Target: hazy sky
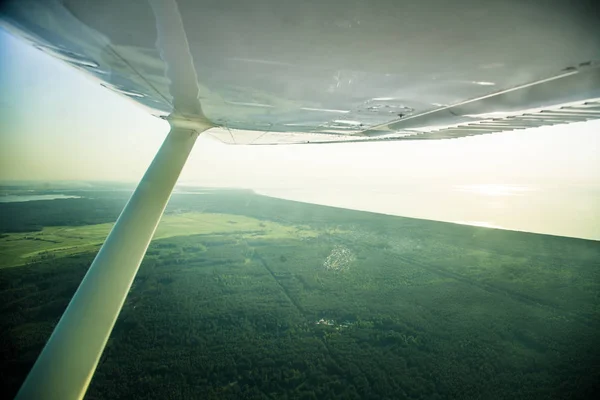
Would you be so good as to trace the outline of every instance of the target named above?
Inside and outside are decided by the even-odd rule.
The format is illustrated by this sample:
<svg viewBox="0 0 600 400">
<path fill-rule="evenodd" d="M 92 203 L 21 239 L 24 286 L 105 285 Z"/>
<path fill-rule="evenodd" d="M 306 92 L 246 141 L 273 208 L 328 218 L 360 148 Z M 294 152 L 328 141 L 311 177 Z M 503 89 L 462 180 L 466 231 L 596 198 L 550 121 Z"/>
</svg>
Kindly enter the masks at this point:
<svg viewBox="0 0 600 400">
<path fill-rule="evenodd" d="M 444 141 L 347 144 L 316 146 L 228 146 L 201 136 L 179 181 L 207 186 L 226 186 L 254 188 L 264 193 L 314 202 L 416 217 L 503 226 L 509 228 L 600 239 L 600 155 L 600 121 Z M 138 181 L 169 130 L 167 123 L 149 115 L 130 101 L 116 95 L 72 69 L 0 30 L 0 180 L 103 180 Z"/>
</svg>

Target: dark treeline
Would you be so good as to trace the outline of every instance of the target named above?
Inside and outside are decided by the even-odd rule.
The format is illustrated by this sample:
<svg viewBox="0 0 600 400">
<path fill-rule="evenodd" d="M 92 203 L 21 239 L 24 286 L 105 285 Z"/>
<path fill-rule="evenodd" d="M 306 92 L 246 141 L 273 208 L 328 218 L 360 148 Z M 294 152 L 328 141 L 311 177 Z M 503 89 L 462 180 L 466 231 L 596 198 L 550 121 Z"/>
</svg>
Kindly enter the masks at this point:
<svg viewBox="0 0 600 400">
<path fill-rule="evenodd" d="M 115 221 L 126 202 L 126 198 L 94 199 L 63 199 L 7 203 L 0 203 L 0 233 L 39 231 L 46 226 L 78 226 L 111 222 Z"/>
</svg>

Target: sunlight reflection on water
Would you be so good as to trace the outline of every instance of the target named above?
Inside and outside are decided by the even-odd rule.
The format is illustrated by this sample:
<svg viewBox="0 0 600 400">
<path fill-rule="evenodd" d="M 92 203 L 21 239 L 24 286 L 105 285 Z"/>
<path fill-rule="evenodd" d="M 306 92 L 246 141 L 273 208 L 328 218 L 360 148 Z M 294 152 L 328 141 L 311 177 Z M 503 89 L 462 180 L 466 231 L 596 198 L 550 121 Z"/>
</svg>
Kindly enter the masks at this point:
<svg viewBox="0 0 600 400">
<path fill-rule="evenodd" d="M 472 183 L 450 184 L 428 183 L 400 185 L 344 185 L 333 182 L 326 186 L 275 188 L 259 188 L 257 192 L 264 195 L 298 201 L 379 213 L 500 229 L 505 229 L 600 240 L 600 185 L 563 184 L 559 185 L 512 183 L 508 184 L 492 183 L 478 184 Z"/>
<path fill-rule="evenodd" d="M 452 221 L 455 223 L 465 225 L 469 225 L 483 227 L 487 228 L 502 229 L 507 229 L 503 227 L 489 222 L 483 221 L 464 221 L 458 220 L 460 221 Z"/>
<path fill-rule="evenodd" d="M 487 196 L 520 196 L 536 190 L 534 187 L 527 185 L 501 184 L 477 184 L 473 185 L 458 185 L 453 188 L 458 191 Z"/>
</svg>

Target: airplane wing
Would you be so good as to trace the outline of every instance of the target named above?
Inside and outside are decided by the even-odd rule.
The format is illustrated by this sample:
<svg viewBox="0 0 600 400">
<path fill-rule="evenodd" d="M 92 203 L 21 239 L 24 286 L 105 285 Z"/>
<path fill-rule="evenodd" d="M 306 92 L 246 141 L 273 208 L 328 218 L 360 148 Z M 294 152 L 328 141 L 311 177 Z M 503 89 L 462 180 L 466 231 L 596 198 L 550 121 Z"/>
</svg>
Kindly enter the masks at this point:
<svg viewBox="0 0 600 400">
<path fill-rule="evenodd" d="M 80 70 L 111 91 L 128 98 L 171 124 L 170 132 L 111 231 L 20 390 L 17 399 L 80 399 L 84 396 L 128 292 L 174 186 L 199 133 L 233 144 L 279 144 L 352 142 L 372 140 L 406 140 L 445 139 L 600 118 L 600 26 L 595 2 L 585 0 L 422 0 L 414 1 L 378 0 L 12 0 L 0 6 L 0 25 L 30 44 Z"/>
<path fill-rule="evenodd" d="M 288 1 L 284 0 L 177 0 L 198 80 L 198 92 L 205 117 L 216 127 L 205 133 L 229 144 L 273 144 L 354 142 L 359 141 L 444 139 L 588 120 L 600 117 L 600 16 L 594 2 L 585 0 L 534 0 L 530 1 L 456 0 L 451 1 L 343 0 Z M 8 1 L 0 11 L 3 26 L 41 50 L 88 74 L 109 90 L 131 99 L 163 119 L 174 110 L 165 64 L 157 47 L 158 35 L 155 16 L 148 0 L 47 0 Z"/>
</svg>

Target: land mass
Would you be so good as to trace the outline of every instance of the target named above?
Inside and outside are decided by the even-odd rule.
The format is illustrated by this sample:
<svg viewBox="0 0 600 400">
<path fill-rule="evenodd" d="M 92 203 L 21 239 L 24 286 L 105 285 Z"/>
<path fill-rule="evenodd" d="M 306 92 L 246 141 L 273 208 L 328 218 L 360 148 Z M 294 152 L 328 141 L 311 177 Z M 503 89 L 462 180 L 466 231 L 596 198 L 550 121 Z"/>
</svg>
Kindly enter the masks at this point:
<svg viewBox="0 0 600 400">
<path fill-rule="evenodd" d="M 600 332 L 600 242 L 408 219 L 273 199 L 242 191 L 204 191 L 174 195 L 139 271 L 88 392 L 86 399 L 261 398 L 319 399 L 328 398 L 383 399 L 589 399 L 600 390 L 600 350 L 597 342 Z M 5 394 L 13 397 L 74 292 L 127 197 L 127 192 L 73 190 L 67 193 L 81 198 L 1 204 L 0 271 L 0 373 Z"/>
</svg>

